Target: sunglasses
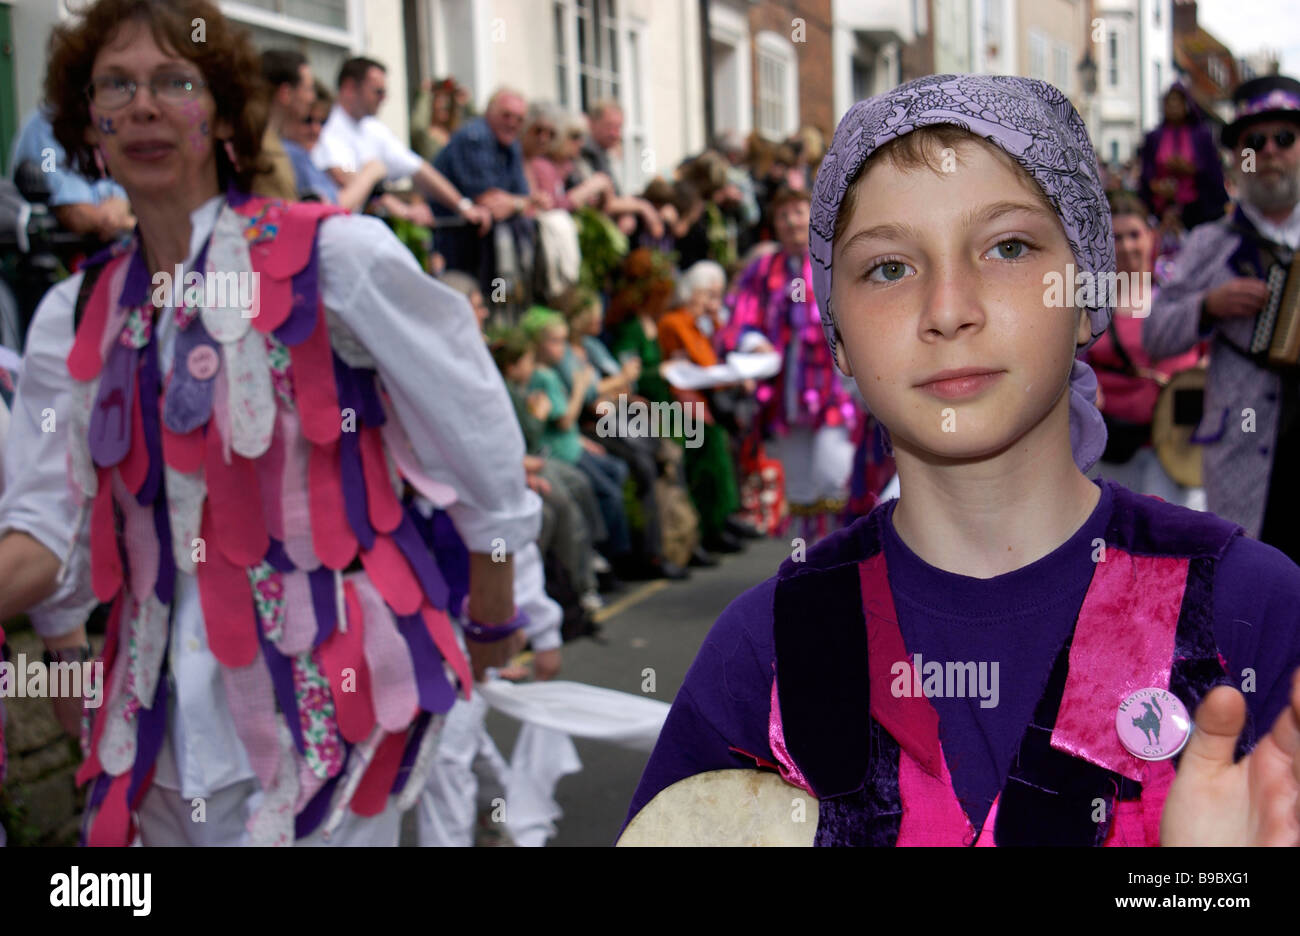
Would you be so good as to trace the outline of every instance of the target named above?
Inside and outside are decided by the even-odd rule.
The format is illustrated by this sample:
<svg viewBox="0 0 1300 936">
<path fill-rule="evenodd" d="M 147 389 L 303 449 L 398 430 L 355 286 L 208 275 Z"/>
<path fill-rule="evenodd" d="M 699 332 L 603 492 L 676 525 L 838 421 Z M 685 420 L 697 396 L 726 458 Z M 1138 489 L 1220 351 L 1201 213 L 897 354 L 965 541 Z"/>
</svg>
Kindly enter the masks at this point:
<svg viewBox="0 0 1300 936">
<path fill-rule="evenodd" d="M 1271 138 L 1281 152 L 1288 149 L 1295 143 L 1297 136 L 1295 131 L 1288 129 L 1273 132 Z M 1242 145 L 1257 152 L 1263 151 L 1270 137 L 1266 134 L 1257 132 L 1242 136 Z"/>
</svg>

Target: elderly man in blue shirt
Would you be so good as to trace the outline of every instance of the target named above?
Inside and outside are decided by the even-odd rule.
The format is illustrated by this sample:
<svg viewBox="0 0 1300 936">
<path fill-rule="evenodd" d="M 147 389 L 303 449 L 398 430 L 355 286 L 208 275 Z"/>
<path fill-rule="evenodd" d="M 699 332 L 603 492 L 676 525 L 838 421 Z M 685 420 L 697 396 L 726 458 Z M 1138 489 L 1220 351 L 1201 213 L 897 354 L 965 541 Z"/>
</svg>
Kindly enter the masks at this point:
<svg viewBox="0 0 1300 936">
<path fill-rule="evenodd" d="M 526 104 L 522 93 L 503 87 L 492 95 L 483 116 L 470 121 L 454 134 L 435 160 L 434 166 L 468 198 L 489 211 L 495 223 L 553 207 L 550 196 L 542 192 L 532 196 L 525 176 L 522 149 L 518 139 L 525 118 Z M 439 235 L 438 248 L 451 268 L 474 271 L 477 261 L 476 244 L 458 231 Z"/>
<path fill-rule="evenodd" d="M 23 162 L 32 162 L 43 169 L 50 192 L 49 205 L 61 226 L 74 233 L 95 235 L 105 240 L 111 240 L 120 233 L 134 228 L 135 222 L 124 190 L 110 179 L 90 179 L 69 169 L 65 151 L 55 138 L 49 120 L 39 108 L 26 121 L 15 143 L 10 164 L 12 175 Z"/>
</svg>

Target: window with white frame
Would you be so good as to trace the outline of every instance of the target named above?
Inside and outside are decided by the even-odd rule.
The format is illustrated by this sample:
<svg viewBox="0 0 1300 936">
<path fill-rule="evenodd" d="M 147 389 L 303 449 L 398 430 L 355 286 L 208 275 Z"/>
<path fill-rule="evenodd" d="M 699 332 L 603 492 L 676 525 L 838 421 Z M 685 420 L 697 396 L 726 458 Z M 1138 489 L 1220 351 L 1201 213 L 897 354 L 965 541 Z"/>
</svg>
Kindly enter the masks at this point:
<svg viewBox="0 0 1300 936">
<path fill-rule="evenodd" d="M 1002 37 L 1003 23 L 1002 0 L 985 0 L 984 15 L 984 37 L 986 45 L 995 45 L 1000 46 Z"/>
<path fill-rule="evenodd" d="M 649 108 L 643 70 L 646 56 L 646 38 L 642 24 L 630 24 L 625 33 L 627 69 L 625 96 L 624 145 L 625 159 L 624 181 L 629 191 L 640 191 L 649 180 L 644 163 L 644 155 L 649 149 L 648 115 Z"/>
<path fill-rule="evenodd" d="M 338 29 L 346 29 L 348 24 L 348 0 L 238 0 L 242 4 L 254 7 L 290 18 Z M 223 4 L 223 7 L 236 6 L 236 4 Z"/>
<path fill-rule="evenodd" d="M 1049 81 L 1047 59 L 1049 43 L 1047 37 L 1038 30 L 1031 29 L 1028 34 L 1029 58 L 1029 77 Z"/>
<path fill-rule="evenodd" d="M 611 99 L 619 101 L 624 116 L 623 139 L 622 186 L 628 190 L 639 188 L 643 180 L 640 155 L 649 147 L 647 90 L 644 72 L 647 54 L 644 23 L 620 16 L 616 0 L 555 0 L 552 6 L 557 89 L 556 98 L 563 108 L 586 113 L 598 100 Z"/>
<path fill-rule="evenodd" d="M 364 45 L 359 12 L 348 0 L 227 0 L 221 3 L 222 12 L 248 29 L 257 48 L 287 47 L 298 50 L 306 56 L 316 78 L 332 89 L 341 64 Z"/>
<path fill-rule="evenodd" d="M 556 66 L 557 100 L 560 106 L 567 109 L 570 105 L 569 96 L 569 58 L 567 52 L 567 35 L 565 11 L 565 4 L 557 1 L 553 6 L 554 49 Z"/>
<path fill-rule="evenodd" d="M 601 98 L 619 98 L 618 31 L 614 0 L 576 0 L 573 7 L 577 31 L 578 72 L 579 94 L 577 104 L 584 111 Z"/>
<path fill-rule="evenodd" d="M 755 57 L 757 73 L 756 128 L 760 134 L 773 139 L 783 139 L 798 128 L 798 65 L 795 50 L 790 42 L 774 32 L 761 32 L 756 36 Z"/>
<path fill-rule="evenodd" d="M 1052 48 L 1052 83 L 1064 93 L 1068 95 L 1070 88 L 1069 84 L 1070 74 L 1069 62 L 1070 50 L 1065 43 L 1055 42 Z"/>
<path fill-rule="evenodd" d="M 1109 29 L 1107 36 L 1107 79 L 1109 87 L 1116 88 L 1120 86 L 1121 65 L 1120 56 L 1120 36 L 1117 29 Z"/>
<path fill-rule="evenodd" d="M 747 17 L 738 11 L 715 2 L 709 9 L 709 41 L 711 45 L 712 73 L 709 77 L 713 92 L 713 124 L 716 132 L 734 130 L 747 135 L 753 128 L 753 87 L 751 71 L 753 66 L 752 46 Z"/>
</svg>

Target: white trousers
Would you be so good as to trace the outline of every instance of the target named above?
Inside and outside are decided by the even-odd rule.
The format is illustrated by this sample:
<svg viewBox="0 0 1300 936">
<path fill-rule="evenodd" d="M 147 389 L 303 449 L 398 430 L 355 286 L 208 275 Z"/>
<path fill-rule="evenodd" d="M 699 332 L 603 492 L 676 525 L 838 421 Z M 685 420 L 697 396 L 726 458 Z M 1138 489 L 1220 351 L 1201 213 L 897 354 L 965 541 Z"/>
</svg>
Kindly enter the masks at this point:
<svg viewBox="0 0 1300 936">
<path fill-rule="evenodd" d="M 446 720 L 435 757 L 435 764 L 418 802 L 419 845 L 423 846 L 470 847 L 475 843 L 475 825 L 480 805 L 488 805 L 504 792 L 510 768 L 485 728 L 488 704 L 476 688 L 470 702 L 458 697 Z M 541 649 L 558 646 L 563 609 L 545 593 L 544 563 L 535 541 L 515 552 L 513 590 L 515 606 L 529 615 L 528 634 Z"/>
<path fill-rule="evenodd" d="M 436 765 L 419 800 L 419 838 L 422 845 L 473 845 L 480 783 L 486 800 L 502 789 L 499 783 L 508 767 L 486 731 L 487 702 L 476 692 L 471 703 L 459 699 L 449 713 L 436 751 Z M 145 796 L 137 816 L 140 845 L 199 845 L 234 846 L 248 844 L 247 824 L 260 805 L 263 794 L 257 780 L 246 780 L 220 789 L 203 799 L 202 814 L 193 799 L 155 783 Z M 542 557 L 534 542 L 516 553 L 514 591 L 515 605 L 529 613 L 532 636 L 551 629 L 556 645 L 563 611 L 546 593 Z M 400 838 L 401 816 L 392 800 L 382 814 L 364 818 L 349 811 L 327 842 L 319 830 L 295 845 L 397 846 Z M 165 776 L 177 776 L 170 741 L 164 744 L 158 758 L 168 760 L 168 769 L 158 771 Z"/>
<path fill-rule="evenodd" d="M 247 780 L 222 788 L 204 798 L 185 798 L 180 791 L 153 784 L 142 801 L 136 817 L 139 834 L 137 844 L 148 846 L 240 846 L 248 843 L 247 824 L 260 805 L 263 795 L 257 780 Z M 398 846 L 400 837 L 401 815 L 390 798 L 389 806 L 377 816 L 363 817 L 349 811 L 327 841 L 319 829 L 310 836 L 294 843 L 299 846 Z M 165 743 L 158 758 L 172 757 L 170 745 Z"/>
<path fill-rule="evenodd" d="M 481 693 L 475 691 L 470 702 L 458 698 L 448 715 L 435 757 L 435 765 L 417 804 L 418 844 L 424 847 L 472 847 L 475 842 L 475 825 L 481 803 L 487 803 L 503 794 L 508 766 L 487 731 L 485 724 L 488 705 Z"/>
</svg>

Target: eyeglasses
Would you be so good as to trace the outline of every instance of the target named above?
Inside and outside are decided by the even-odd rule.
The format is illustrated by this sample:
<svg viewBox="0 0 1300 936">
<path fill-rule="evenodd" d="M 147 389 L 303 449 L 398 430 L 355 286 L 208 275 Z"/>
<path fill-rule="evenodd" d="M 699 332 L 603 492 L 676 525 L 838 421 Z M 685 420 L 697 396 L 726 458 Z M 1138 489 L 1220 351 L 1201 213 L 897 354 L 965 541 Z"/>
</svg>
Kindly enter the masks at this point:
<svg viewBox="0 0 1300 936">
<path fill-rule="evenodd" d="M 1297 136 L 1293 130 L 1285 129 L 1273 132 L 1271 138 L 1281 152 L 1288 149 L 1295 143 Z M 1257 152 L 1262 151 L 1271 137 L 1267 134 L 1255 132 L 1242 137 L 1242 145 Z"/>
<path fill-rule="evenodd" d="M 173 105 L 180 105 L 195 98 L 207 85 L 207 81 L 184 73 L 162 73 L 153 77 L 148 83 L 149 90 L 156 100 Z M 102 110 L 116 110 L 124 107 L 132 101 L 140 84 L 134 80 L 116 76 L 103 76 L 92 80 L 85 92 L 91 103 Z"/>
</svg>

